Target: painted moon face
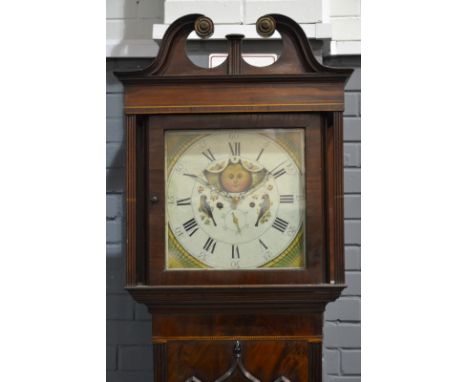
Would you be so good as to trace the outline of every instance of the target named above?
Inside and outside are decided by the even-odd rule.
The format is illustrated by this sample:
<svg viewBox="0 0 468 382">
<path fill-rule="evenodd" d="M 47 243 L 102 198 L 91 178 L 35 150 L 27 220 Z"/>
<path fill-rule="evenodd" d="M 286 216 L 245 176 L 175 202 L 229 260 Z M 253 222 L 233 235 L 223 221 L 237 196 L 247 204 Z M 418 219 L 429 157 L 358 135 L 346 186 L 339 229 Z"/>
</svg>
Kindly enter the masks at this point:
<svg viewBox="0 0 468 382">
<path fill-rule="evenodd" d="M 252 176 L 250 172 L 244 169 L 240 163 L 235 164 L 230 164 L 224 169 L 220 175 L 220 183 L 224 190 L 228 192 L 237 193 L 243 192 L 247 191 L 250 187 L 252 183 Z"/>
</svg>

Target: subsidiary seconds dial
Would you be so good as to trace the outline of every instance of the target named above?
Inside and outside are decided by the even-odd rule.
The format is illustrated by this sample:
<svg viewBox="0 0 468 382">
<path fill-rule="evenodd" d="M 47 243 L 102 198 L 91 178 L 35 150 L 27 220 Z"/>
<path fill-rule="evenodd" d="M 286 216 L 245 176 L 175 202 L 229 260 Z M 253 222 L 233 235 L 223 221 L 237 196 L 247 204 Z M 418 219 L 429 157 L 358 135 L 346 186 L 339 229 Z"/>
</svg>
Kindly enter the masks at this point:
<svg viewBox="0 0 468 382">
<path fill-rule="evenodd" d="M 185 132 L 191 136 L 187 144 L 174 158 L 168 172 L 166 190 L 166 211 L 167 229 L 171 234 L 170 239 L 174 241 L 173 246 L 205 267 L 216 269 L 252 269 L 264 266 L 285 252 L 298 236 L 304 224 L 304 195 L 303 172 L 300 152 L 295 158 L 277 139 L 273 130 L 227 130 L 223 131 Z"/>
</svg>

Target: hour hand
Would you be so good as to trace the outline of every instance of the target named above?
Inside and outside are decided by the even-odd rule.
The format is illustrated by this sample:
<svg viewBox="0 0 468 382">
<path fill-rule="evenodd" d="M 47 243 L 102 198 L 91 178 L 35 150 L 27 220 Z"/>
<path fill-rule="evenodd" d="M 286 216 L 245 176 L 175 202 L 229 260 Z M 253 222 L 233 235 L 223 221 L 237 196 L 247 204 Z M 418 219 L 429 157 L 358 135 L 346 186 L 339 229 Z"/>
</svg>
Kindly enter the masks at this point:
<svg viewBox="0 0 468 382">
<path fill-rule="evenodd" d="M 205 186 L 220 196 L 230 201 L 231 197 L 232 196 L 226 195 L 226 193 L 220 190 L 216 187 L 201 177 L 194 174 L 185 173 L 182 175 L 192 178 L 196 181 Z"/>
</svg>

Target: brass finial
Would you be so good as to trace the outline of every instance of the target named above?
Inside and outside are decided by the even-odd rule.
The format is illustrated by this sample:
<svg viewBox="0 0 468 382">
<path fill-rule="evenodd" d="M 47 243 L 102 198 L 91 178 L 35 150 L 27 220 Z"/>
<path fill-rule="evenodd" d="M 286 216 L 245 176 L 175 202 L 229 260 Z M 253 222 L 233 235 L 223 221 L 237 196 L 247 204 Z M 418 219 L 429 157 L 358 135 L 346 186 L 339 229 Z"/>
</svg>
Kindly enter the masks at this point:
<svg viewBox="0 0 468 382">
<path fill-rule="evenodd" d="M 214 32 L 214 26 L 213 21 L 209 18 L 205 16 L 201 16 L 196 19 L 194 26 L 196 32 L 199 37 L 203 39 L 209 38 Z"/>
<path fill-rule="evenodd" d="M 261 36 L 266 38 L 267 37 L 271 36 L 274 32 L 276 28 L 276 23 L 275 19 L 271 16 L 263 16 L 258 19 L 256 23 L 256 27 L 257 33 Z"/>
</svg>

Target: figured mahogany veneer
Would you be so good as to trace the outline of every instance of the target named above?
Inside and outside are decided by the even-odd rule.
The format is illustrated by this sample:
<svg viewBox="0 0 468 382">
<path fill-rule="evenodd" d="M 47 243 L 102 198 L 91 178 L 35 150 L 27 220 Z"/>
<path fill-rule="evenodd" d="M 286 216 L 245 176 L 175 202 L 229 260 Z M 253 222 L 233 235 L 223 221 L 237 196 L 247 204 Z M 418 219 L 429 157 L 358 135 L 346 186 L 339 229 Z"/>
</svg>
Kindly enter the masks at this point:
<svg viewBox="0 0 468 382">
<path fill-rule="evenodd" d="M 352 70 L 325 67 L 316 60 L 303 31 L 297 23 L 283 15 L 267 15 L 258 19 L 257 30 L 264 37 L 277 30 L 282 35 L 283 49 L 277 62 L 267 67 L 259 68 L 251 66 L 242 59 L 242 35 L 227 35 L 229 50 L 227 61 L 214 69 L 206 69 L 194 65 L 186 55 L 186 39 L 194 29 L 202 38 L 211 36 L 214 26 L 209 18 L 195 14 L 180 18 L 169 27 L 163 39 L 156 59 L 145 69 L 115 74 L 124 83 L 127 126 L 126 179 L 127 289 L 137 301 L 148 306 L 153 319 L 155 382 L 213 381 L 217 380 L 236 381 L 249 380 L 238 365 L 242 364 L 246 371 L 262 382 L 279 381 L 321 382 L 321 353 L 323 314 L 327 303 L 336 299 L 344 288 L 343 169 L 342 113 L 344 109 L 344 86 Z M 306 267 L 302 270 L 225 271 L 165 271 L 165 216 L 164 131 L 172 129 L 202 129 L 222 129 L 304 128 L 306 144 Z M 232 375 L 225 372 L 231 368 Z"/>
</svg>

